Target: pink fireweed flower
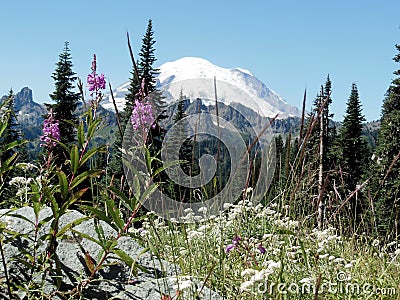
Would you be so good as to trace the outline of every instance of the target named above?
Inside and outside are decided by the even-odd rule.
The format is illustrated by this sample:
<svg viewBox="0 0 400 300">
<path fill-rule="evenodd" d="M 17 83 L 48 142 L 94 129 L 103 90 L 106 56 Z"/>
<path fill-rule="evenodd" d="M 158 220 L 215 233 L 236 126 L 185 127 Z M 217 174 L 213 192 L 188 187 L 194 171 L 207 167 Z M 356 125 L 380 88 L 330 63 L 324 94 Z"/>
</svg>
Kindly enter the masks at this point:
<svg viewBox="0 0 400 300">
<path fill-rule="evenodd" d="M 48 147 L 50 148 L 57 145 L 56 141 L 60 141 L 60 135 L 59 124 L 57 120 L 55 120 L 53 114 L 52 110 L 51 108 L 48 117 L 44 120 L 43 129 L 43 136 L 40 137 L 40 141 L 45 142 L 40 144 L 40 147 Z"/>
<path fill-rule="evenodd" d="M 134 130 L 138 130 L 140 129 L 144 130 L 150 126 L 154 129 L 156 125 L 154 124 L 155 119 L 152 106 L 150 103 L 146 103 L 142 102 L 137 99 L 135 101 L 135 106 L 132 112 L 131 119 L 131 123 Z"/>
<path fill-rule="evenodd" d="M 150 127 L 153 129 L 156 127 L 154 114 L 152 106 L 150 102 L 145 101 L 146 94 L 145 89 L 145 83 L 144 79 L 143 79 L 139 90 L 135 96 L 135 104 L 131 116 L 130 120 L 132 125 L 132 127 L 135 131 L 139 130 L 144 140 L 146 140 L 148 128 Z"/>
<path fill-rule="evenodd" d="M 94 57 L 92 63 L 92 68 L 91 66 L 92 73 L 88 74 L 87 79 L 87 85 L 88 89 L 91 93 L 89 94 L 93 97 L 96 97 L 97 99 L 101 97 L 101 91 L 99 90 L 104 90 L 106 87 L 106 83 L 104 74 L 97 74 L 97 69 L 96 56 L 94 53 Z"/>
</svg>

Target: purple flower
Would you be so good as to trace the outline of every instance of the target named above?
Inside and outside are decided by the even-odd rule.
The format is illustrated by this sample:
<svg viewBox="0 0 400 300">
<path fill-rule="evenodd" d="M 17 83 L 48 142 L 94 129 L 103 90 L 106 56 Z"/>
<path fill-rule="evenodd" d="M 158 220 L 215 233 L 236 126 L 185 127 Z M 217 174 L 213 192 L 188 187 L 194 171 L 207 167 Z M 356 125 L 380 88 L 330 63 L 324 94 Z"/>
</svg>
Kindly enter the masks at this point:
<svg viewBox="0 0 400 300">
<path fill-rule="evenodd" d="M 43 129 L 43 136 L 40 137 L 40 140 L 45 143 L 40 144 L 40 148 L 41 147 L 45 146 L 50 148 L 57 145 L 56 141 L 60 141 L 60 136 L 59 125 L 58 121 L 54 119 L 52 110 L 51 108 L 47 118 L 47 119 L 44 120 Z"/>
<path fill-rule="evenodd" d="M 262 245 L 261 243 L 258 247 L 258 251 L 259 250 L 261 254 L 265 254 L 266 252 L 266 250 Z"/>
<path fill-rule="evenodd" d="M 132 126 L 134 130 L 143 129 L 144 129 L 151 125 L 151 126 L 154 130 L 156 124 L 153 124 L 155 120 L 152 107 L 150 103 L 145 103 L 140 101 L 136 99 L 135 102 L 135 106 L 132 112 L 131 119 Z"/>
<path fill-rule="evenodd" d="M 236 237 L 232 239 L 232 244 L 230 244 L 225 248 L 225 252 L 228 253 L 232 250 L 238 246 L 239 242 L 242 238 L 240 236 L 236 236 Z"/>
<path fill-rule="evenodd" d="M 235 245 L 234 244 L 230 244 L 225 248 L 225 252 L 228 253 L 233 249 L 235 248 Z"/>
<path fill-rule="evenodd" d="M 242 238 L 240 236 L 236 236 L 236 237 L 232 239 L 233 244 L 236 245 L 237 245 Z"/>
<path fill-rule="evenodd" d="M 96 55 L 94 53 L 94 57 L 92 63 L 92 68 L 91 66 L 92 73 L 88 74 L 87 78 L 87 82 L 88 90 L 92 93 L 90 94 L 93 98 L 94 94 L 97 99 L 101 96 L 101 90 L 106 88 L 106 83 L 105 79 L 104 74 L 100 74 L 100 75 L 96 73 L 97 67 L 96 59 Z"/>
</svg>

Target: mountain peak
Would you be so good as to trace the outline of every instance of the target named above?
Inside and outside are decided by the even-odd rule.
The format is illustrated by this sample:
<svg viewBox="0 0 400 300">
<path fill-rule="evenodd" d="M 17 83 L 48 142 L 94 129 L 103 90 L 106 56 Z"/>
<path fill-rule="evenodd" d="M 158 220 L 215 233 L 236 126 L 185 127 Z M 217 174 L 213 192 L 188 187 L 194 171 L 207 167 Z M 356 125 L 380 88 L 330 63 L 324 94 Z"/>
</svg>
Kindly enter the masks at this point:
<svg viewBox="0 0 400 300">
<path fill-rule="evenodd" d="M 226 94 L 218 93 L 221 98 L 220 100 L 226 104 L 235 103 L 241 104 L 251 109 L 265 117 L 274 117 L 277 113 L 279 118 L 283 118 L 300 115 L 299 110 L 295 107 L 290 105 L 281 97 L 269 88 L 249 71 L 238 67 L 230 69 L 218 66 L 203 58 L 197 57 L 184 57 L 171 62 L 167 62 L 158 67 L 160 73 L 157 78 L 157 87 L 165 92 L 170 96 L 165 100 L 170 101 L 178 99 L 181 90 L 193 100 L 197 97 L 203 98 L 214 99 L 213 84 L 209 84 L 210 80 L 215 79 L 228 89 Z M 114 95 L 119 109 L 123 109 L 127 92 L 127 86 L 126 82 L 115 90 Z M 102 104 L 106 109 L 113 109 L 113 104 L 106 96 Z M 234 87 L 239 93 L 233 91 L 229 86 Z M 206 81 L 196 80 L 194 79 L 207 79 Z M 184 81 L 190 85 L 185 87 Z M 221 91 L 217 85 L 219 93 Z M 253 101 L 248 101 L 250 97 Z"/>
</svg>

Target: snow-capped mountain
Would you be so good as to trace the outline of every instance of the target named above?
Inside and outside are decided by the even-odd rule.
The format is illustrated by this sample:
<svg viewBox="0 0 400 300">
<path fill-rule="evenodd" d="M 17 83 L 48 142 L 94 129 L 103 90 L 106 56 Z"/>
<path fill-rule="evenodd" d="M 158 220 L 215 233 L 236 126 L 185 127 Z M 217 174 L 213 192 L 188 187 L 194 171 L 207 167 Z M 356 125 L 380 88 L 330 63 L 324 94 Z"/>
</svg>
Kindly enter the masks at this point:
<svg viewBox="0 0 400 300">
<path fill-rule="evenodd" d="M 238 103 L 250 108 L 264 117 L 272 117 L 278 114 L 278 118 L 283 118 L 297 116 L 301 115 L 296 107 L 290 105 L 281 97 L 269 88 L 249 71 L 239 68 L 230 69 L 217 66 L 202 58 L 192 57 L 185 57 L 175 61 L 165 63 L 159 67 L 160 73 L 157 78 L 157 86 L 163 93 L 167 102 L 178 99 L 181 91 L 193 101 L 197 98 L 201 98 L 205 104 L 213 104 L 215 99 L 214 76 L 216 81 L 218 100 L 227 104 L 231 104 Z M 129 82 L 120 86 L 114 90 L 114 96 L 118 109 L 122 110 L 125 104 L 125 96 L 128 91 Z M 110 97 L 106 96 L 101 105 L 107 109 L 114 110 L 114 106 Z"/>
</svg>

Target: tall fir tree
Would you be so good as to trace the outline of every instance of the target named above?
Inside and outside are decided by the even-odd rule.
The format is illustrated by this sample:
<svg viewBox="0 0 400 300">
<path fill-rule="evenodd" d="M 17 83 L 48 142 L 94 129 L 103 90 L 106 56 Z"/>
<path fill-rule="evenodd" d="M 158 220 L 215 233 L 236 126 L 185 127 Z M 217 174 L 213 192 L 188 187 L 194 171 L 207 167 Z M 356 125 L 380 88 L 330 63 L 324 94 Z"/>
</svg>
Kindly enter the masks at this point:
<svg viewBox="0 0 400 300">
<path fill-rule="evenodd" d="M 332 176 L 337 192 L 341 195 L 340 199 L 349 199 L 344 203 L 338 203 L 343 208 L 340 212 L 342 221 L 347 221 L 348 229 L 356 231 L 359 226 L 362 222 L 362 216 L 366 209 L 365 205 L 362 201 L 362 191 L 357 189 L 357 185 L 361 184 L 362 180 L 366 173 L 369 157 L 369 150 L 368 145 L 363 135 L 363 121 L 365 121 L 359 96 L 357 85 L 353 83 L 351 89 L 350 95 L 347 102 L 347 106 L 343 121 L 336 139 L 331 151 L 332 155 L 335 156 L 336 164 L 336 171 Z"/>
<path fill-rule="evenodd" d="M 392 81 L 382 105 L 381 127 L 379 133 L 376 154 L 378 158 L 374 174 L 375 183 L 374 185 L 377 190 L 375 197 L 375 201 L 377 202 L 376 209 L 378 215 L 379 231 L 385 234 L 389 231 L 398 237 L 400 234 L 399 218 L 400 214 L 399 210 L 400 202 L 400 68 L 393 73 L 397 76 Z M 396 44 L 396 48 L 398 52 L 393 59 L 396 63 L 400 63 L 400 44 Z"/>
<path fill-rule="evenodd" d="M 59 56 L 59 60 L 56 64 L 55 72 L 51 75 L 55 83 L 55 90 L 50 96 L 55 103 L 51 105 L 47 105 L 48 109 L 50 108 L 53 110 L 54 116 L 59 122 L 61 142 L 68 145 L 75 141 L 75 135 L 74 126 L 68 122 L 76 123 L 76 117 L 74 113 L 77 107 L 79 100 L 79 93 L 74 92 L 74 84 L 77 79 L 76 74 L 72 69 L 73 65 L 69 46 L 69 42 L 65 42 L 63 51 Z M 58 165 L 60 165 L 67 155 L 61 147 L 57 147 L 56 149 Z"/>
<path fill-rule="evenodd" d="M 155 156 L 161 149 L 163 139 L 165 134 L 165 129 L 160 125 L 160 121 L 167 118 L 166 111 L 166 104 L 162 95 L 161 92 L 156 89 L 156 78 L 160 71 L 153 66 L 156 60 L 154 44 L 155 44 L 154 34 L 152 20 L 149 18 L 147 29 L 142 41 L 142 47 L 139 54 L 140 60 L 138 67 L 145 93 L 148 97 L 153 107 L 154 112 L 156 116 L 156 126 L 150 130 L 149 141 L 150 145 L 150 149 Z"/>
<path fill-rule="evenodd" d="M 342 127 L 340 128 L 338 137 L 339 143 L 339 153 L 341 169 L 345 175 L 345 185 L 348 191 L 350 192 L 355 190 L 357 184 L 359 184 L 366 167 L 368 151 L 367 144 L 363 136 L 363 121 L 365 121 L 365 117 L 362 113 L 362 109 L 357 86 L 354 82 L 351 88 L 351 92 L 347 104 L 346 112 L 343 120 Z"/>
</svg>

